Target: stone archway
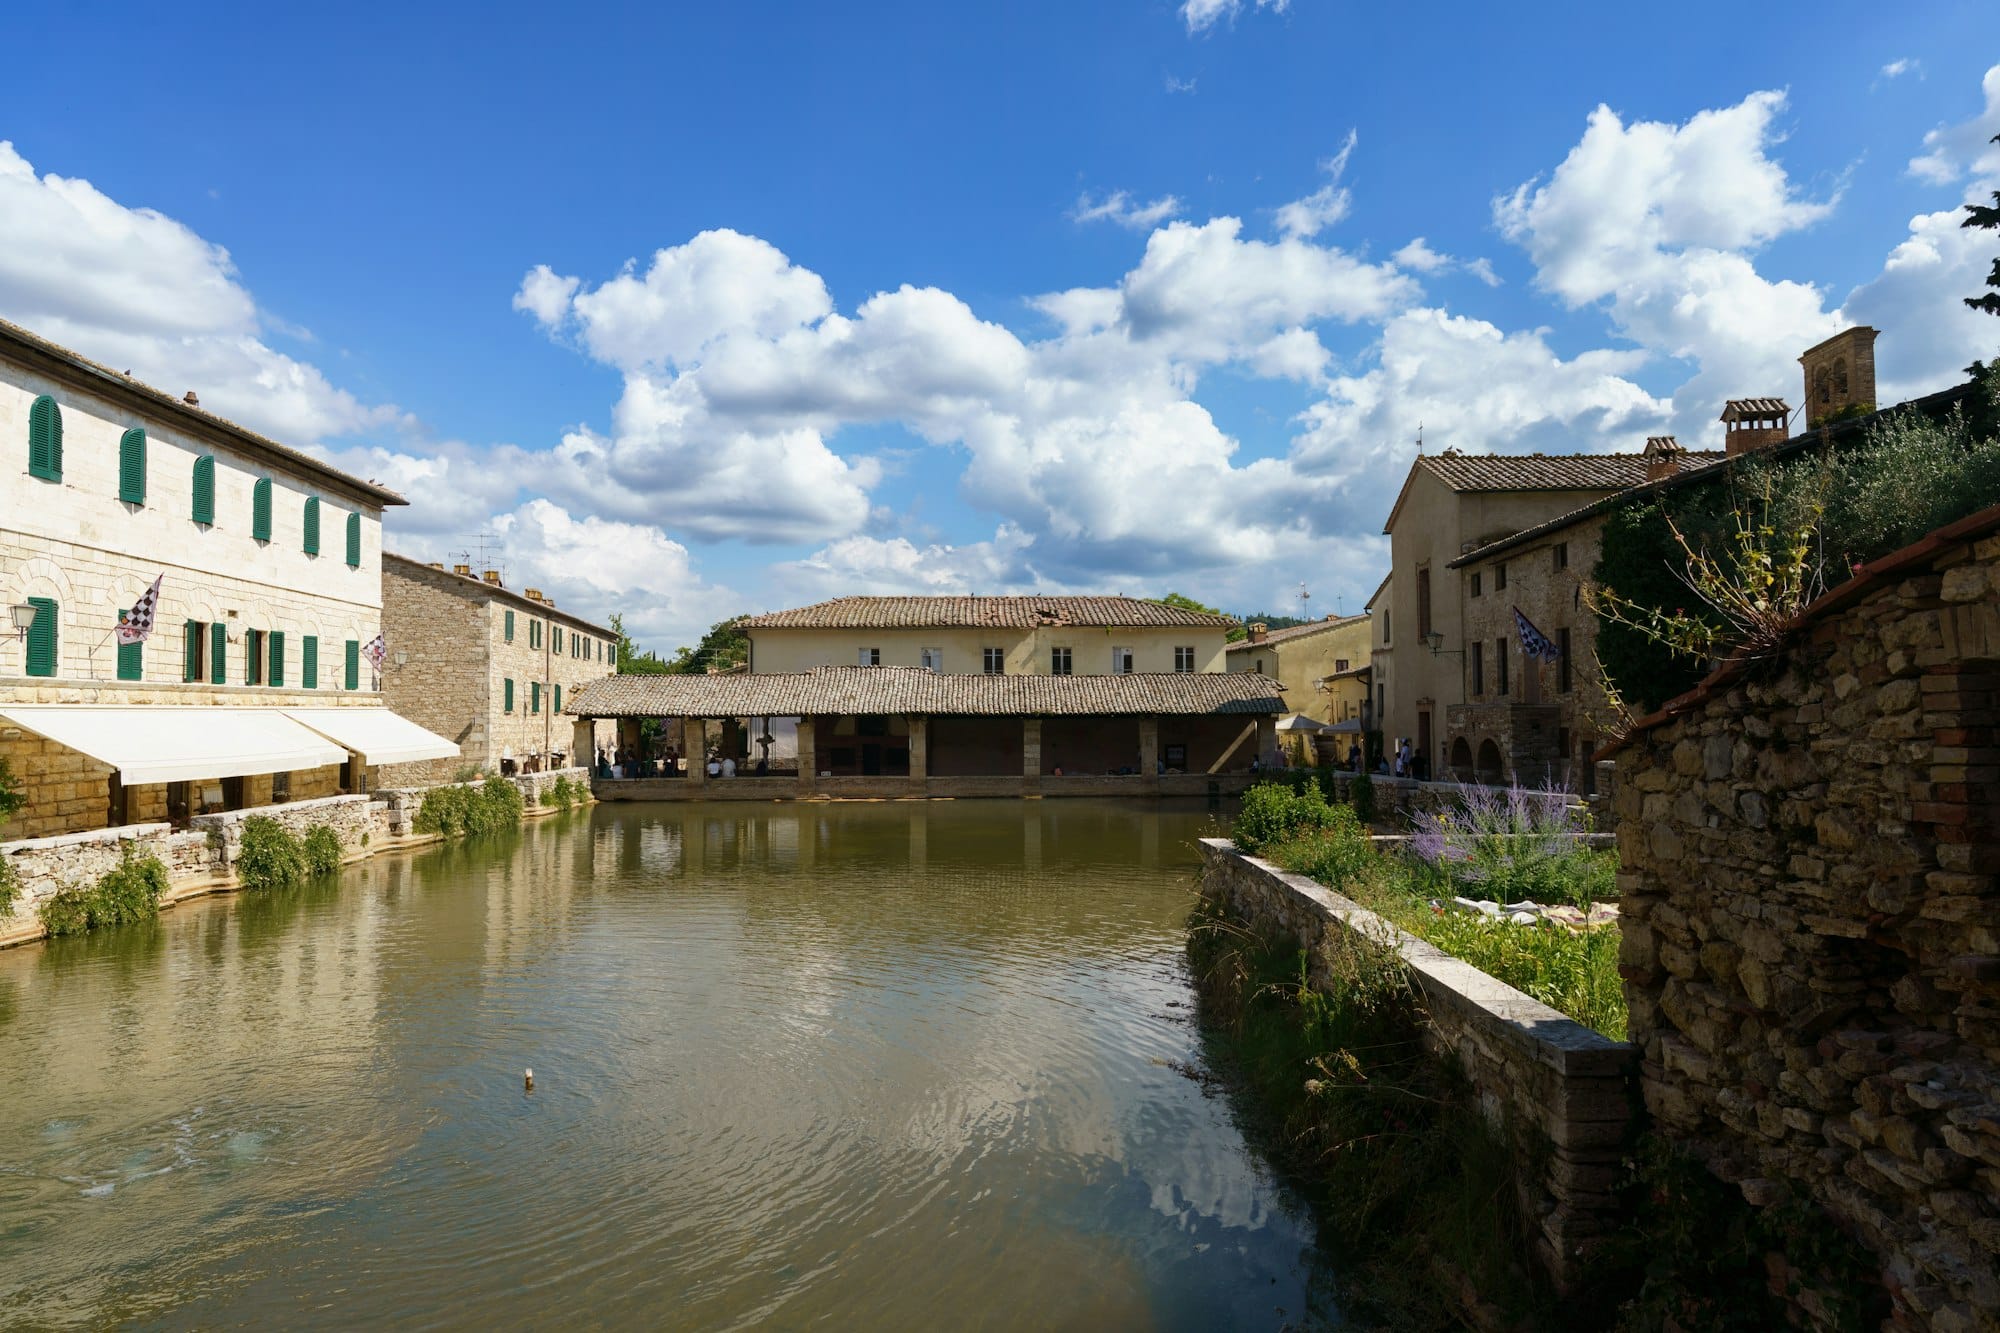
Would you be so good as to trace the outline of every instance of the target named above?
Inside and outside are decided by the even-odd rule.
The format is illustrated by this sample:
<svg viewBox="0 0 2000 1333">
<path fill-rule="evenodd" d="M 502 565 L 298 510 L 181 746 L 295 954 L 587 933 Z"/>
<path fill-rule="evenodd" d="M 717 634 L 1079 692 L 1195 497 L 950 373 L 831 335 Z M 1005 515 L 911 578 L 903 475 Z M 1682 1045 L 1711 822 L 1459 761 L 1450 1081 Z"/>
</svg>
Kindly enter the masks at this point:
<svg viewBox="0 0 2000 1333">
<path fill-rule="evenodd" d="M 1479 782 L 1489 785 L 1501 785 L 1505 779 L 1504 765 L 1500 749 L 1491 738 L 1481 741 L 1477 751 L 1476 776 Z"/>
<path fill-rule="evenodd" d="M 1465 737 L 1461 736 L 1454 739 L 1450 748 L 1448 763 L 1455 780 L 1462 782 L 1470 781 L 1473 775 L 1473 756 L 1469 742 Z"/>
</svg>

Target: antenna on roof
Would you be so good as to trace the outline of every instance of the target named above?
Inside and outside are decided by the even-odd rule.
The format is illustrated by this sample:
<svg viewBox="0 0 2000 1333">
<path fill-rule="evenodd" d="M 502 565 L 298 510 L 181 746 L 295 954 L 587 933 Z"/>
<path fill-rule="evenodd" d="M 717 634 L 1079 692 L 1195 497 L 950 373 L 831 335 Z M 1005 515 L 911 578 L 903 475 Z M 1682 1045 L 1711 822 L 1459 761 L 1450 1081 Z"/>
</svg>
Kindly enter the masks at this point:
<svg viewBox="0 0 2000 1333">
<path fill-rule="evenodd" d="M 1416 443 L 1418 455 L 1422 457 L 1424 441 L 1423 435 L 1424 429 L 1423 423 L 1420 420 Z"/>
<path fill-rule="evenodd" d="M 1307 604 L 1311 595 L 1305 583 L 1301 581 L 1295 595 L 1299 605 L 1299 620 L 1304 621 L 1308 619 L 1307 611 Z"/>
</svg>

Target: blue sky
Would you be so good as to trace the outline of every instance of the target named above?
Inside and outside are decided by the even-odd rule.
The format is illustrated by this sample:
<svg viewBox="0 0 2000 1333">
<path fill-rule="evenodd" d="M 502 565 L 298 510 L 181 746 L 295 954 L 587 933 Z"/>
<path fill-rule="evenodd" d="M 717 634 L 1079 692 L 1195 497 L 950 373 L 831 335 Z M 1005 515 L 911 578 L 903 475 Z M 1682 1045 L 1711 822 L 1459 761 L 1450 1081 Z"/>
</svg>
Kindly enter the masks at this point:
<svg viewBox="0 0 2000 1333">
<path fill-rule="evenodd" d="M 1943 386 L 1968 359 L 2000 351 L 2000 323 L 1956 306 L 1983 278 L 1994 242 L 1958 230 L 1953 209 L 2000 179 L 2000 13 L 1991 4 L 1678 6 L 1672 23 L 1610 6 L 1397 8 L 1315 0 L 1098 0 L 1089 4 L 615 6 L 345 7 L 46 5 L 9 18 L 15 54 L 0 105 L 0 314 L 397 487 L 414 502 L 390 517 L 392 548 L 440 559 L 483 530 L 504 533 L 509 573 L 596 614 L 623 608 L 645 642 L 668 649 L 719 617 L 854 591 L 1181 590 L 1237 610 L 1277 609 L 1303 578 L 1319 611 L 1355 608 L 1384 572 L 1379 525 L 1423 427 L 1429 448 L 1627 450 L 1661 430 L 1710 445 L 1723 396 L 1797 393 L 1796 353 L 1848 321 L 1878 325 L 1885 399 Z"/>
</svg>

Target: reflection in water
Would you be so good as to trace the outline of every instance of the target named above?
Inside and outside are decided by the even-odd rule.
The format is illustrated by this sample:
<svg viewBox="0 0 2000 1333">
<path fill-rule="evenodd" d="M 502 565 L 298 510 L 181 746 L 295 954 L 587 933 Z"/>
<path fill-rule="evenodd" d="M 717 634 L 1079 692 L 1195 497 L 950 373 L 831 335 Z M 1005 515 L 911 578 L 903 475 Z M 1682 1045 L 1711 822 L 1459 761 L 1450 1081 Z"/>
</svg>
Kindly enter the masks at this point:
<svg viewBox="0 0 2000 1333">
<path fill-rule="evenodd" d="M 1203 1328 L 1303 1326 L 1312 1284 L 1309 1224 L 1248 1155 L 1224 1107 L 1167 1065 L 1196 1058 L 1179 929 L 1204 810 L 1068 801 L 599 807 L 483 844 L 375 860 L 313 890 L 187 906 L 150 927 L 0 954 L 0 1050 L 11 1084 L 0 1104 L 0 1308 L 37 1322 L 527 1324 L 579 1320 L 614 1326 L 722 1328 L 758 1326 Z"/>
</svg>

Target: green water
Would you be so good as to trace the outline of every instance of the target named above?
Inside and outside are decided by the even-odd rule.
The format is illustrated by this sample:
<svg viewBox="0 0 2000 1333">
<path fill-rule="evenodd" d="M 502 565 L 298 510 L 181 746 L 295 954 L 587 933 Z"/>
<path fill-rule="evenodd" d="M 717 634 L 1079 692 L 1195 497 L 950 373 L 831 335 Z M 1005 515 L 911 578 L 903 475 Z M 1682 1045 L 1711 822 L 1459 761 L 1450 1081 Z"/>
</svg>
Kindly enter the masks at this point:
<svg viewBox="0 0 2000 1333">
<path fill-rule="evenodd" d="M 1246 1148 L 1227 1103 L 1186 1074 L 1200 1059 L 1180 936 L 1205 810 L 1118 802 L 992 802 L 919 804 L 604 806 L 481 844 L 379 858 L 299 893 L 202 901 L 145 926 L 0 953 L 0 1325 L 991 1329 L 1307 1328 L 1329 1320 L 1307 1215 Z"/>
</svg>

